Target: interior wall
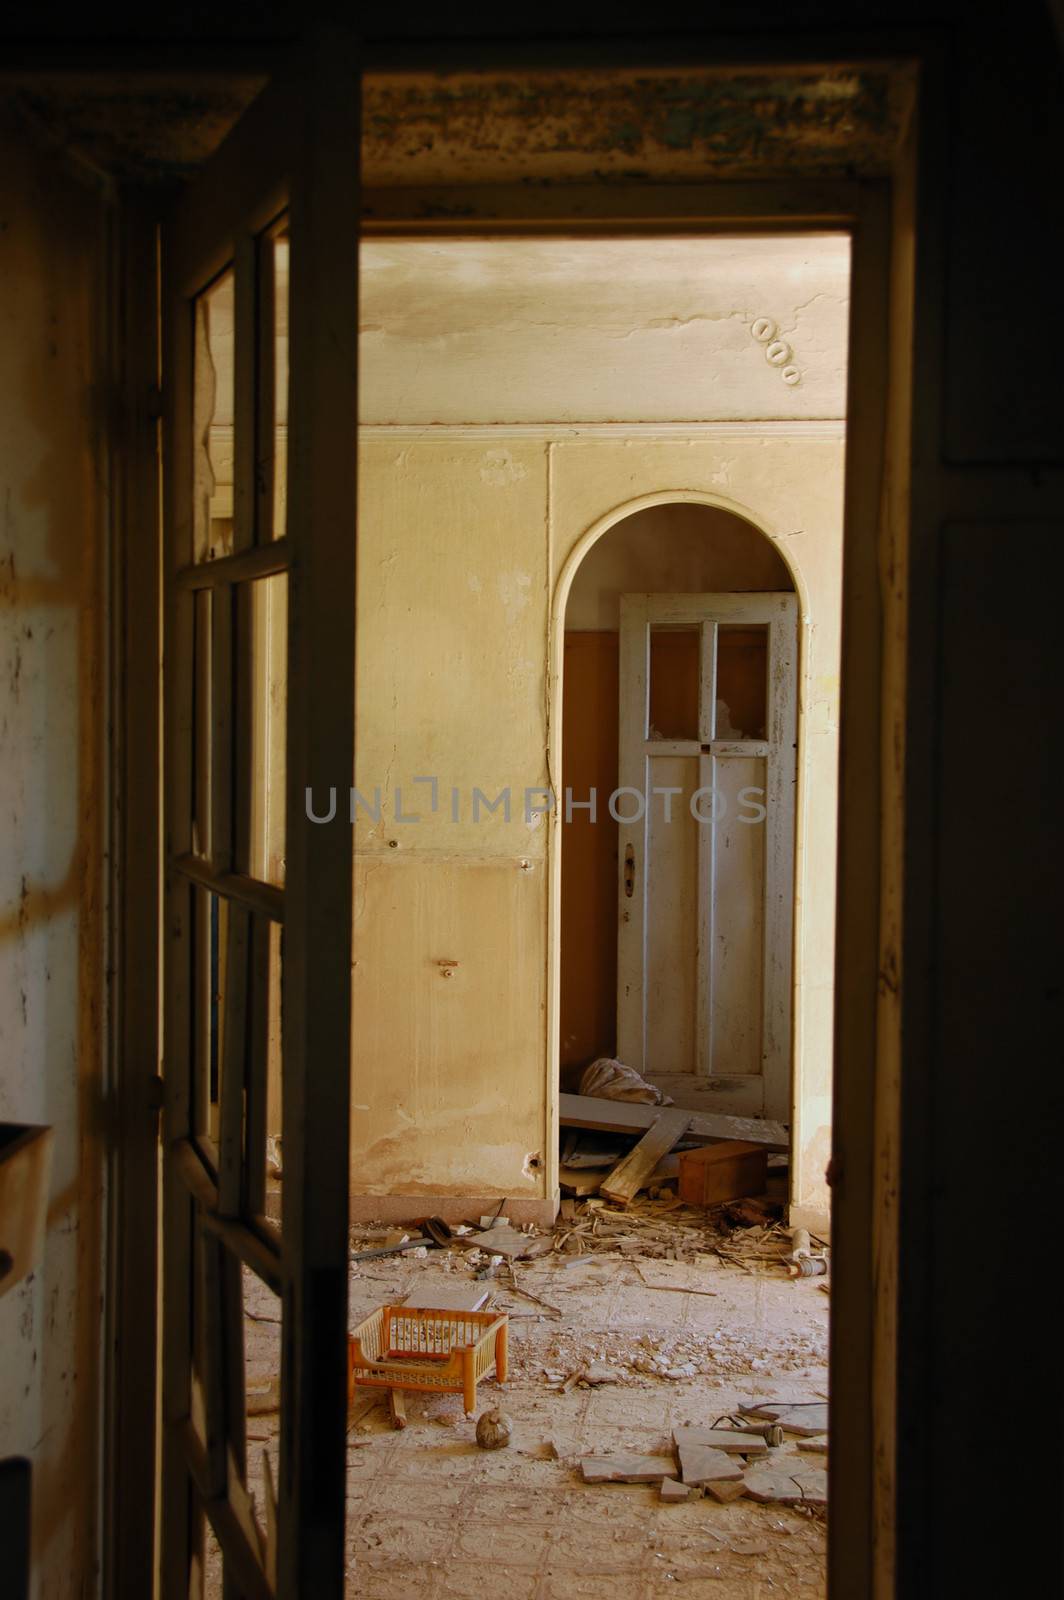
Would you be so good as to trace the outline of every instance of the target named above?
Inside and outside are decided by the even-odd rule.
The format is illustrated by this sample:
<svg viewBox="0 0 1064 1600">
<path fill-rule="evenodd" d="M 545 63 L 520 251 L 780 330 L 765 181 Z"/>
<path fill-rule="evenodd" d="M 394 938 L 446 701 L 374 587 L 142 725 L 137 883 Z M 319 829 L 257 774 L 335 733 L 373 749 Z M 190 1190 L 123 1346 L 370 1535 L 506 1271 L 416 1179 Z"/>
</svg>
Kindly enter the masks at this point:
<svg viewBox="0 0 1064 1600">
<path fill-rule="evenodd" d="M 803 1110 L 796 1132 L 795 1200 L 823 1225 L 830 1126 L 834 826 L 843 437 L 839 424 L 810 429 L 656 437 L 484 437 L 484 430 L 366 431 L 360 449 L 359 633 L 356 690 L 358 724 L 355 927 L 352 1182 L 356 1214 L 408 1213 L 401 1196 L 506 1197 L 508 1210 L 538 1214 L 551 1204 L 546 1179 L 551 1059 L 548 974 L 553 825 L 543 812 L 546 785 L 560 783 L 560 710 L 549 656 L 552 631 L 564 627 L 565 569 L 597 523 L 642 496 L 699 497 L 744 511 L 787 556 L 799 589 L 802 612 L 800 687 L 804 717 L 798 817 L 798 895 L 807 910 L 796 964 L 797 1060 Z M 474 788 L 490 801 L 509 788 L 511 812 L 474 810 Z M 763 574 L 777 581 L 776 557 Z"/>
<path fill-rule="evenodd" d="M 561 787 L 579 801 L 594 790 L 599 798 L 596 820 L 576 805 L 563 823 L 561 874 L 561 949 L 559 1058 L 563 1072 L 602 1054 L 616 1053 L 617 916 L 618 826 L 605 805 L 618 782 L 618 668 L 620 595 L 627 593 L 719 593 L 733 591 L 790 591 L 794 584 L 778 549 L 757 531 L 721 508 L 682 502 L 651 506 L 617 523 L 588 551 L 575 576 L 566 606 Z M 684 661 L 656 662 L 656 690 L 668 672 L 682 672 Z"/>
<path fill-rule="evenodd" d="M 102 759 L 105 694 L 102 618 L 101 486 L 96 455 L 99 380 L 97 328 L 104 245 L 102 208 L 96 194 L 27 149 L 17 128 L 0 124 L 6 156 L 0 171 L 0 275 L 4 283 L 0 364 L 0 807 L 5 835 L 0 861 L 0 1118 L 52 1125 L 55 1137 L 45 1251 L 36 1270 L 0 1300 L 0 1454 L 26 1454 L 33 1463 L 32 1594 L 52 1600 L 88 1594 L 97 1554 L 100 1332 L 103 1299 L 102 1214 L 104 923 L 102 859 L 107 797 Z"/>
<path fill-rule="evenodd" d="M 559 986 L 554 795 L 561 792 L 561 630 L 616 627 L 617 594 L 641 571 L 680 587 L 785 587 L 785 549 L 802 592 L 805 765 L 825 777 L 798 822 L 799 857 L 816 889 L 807 932 L 821 962 L 798 959 L 795 1000 L 810 1048 L 797 1183 L 809 1204 L 824 1202 L 830 1121 L 834 778 L 849 239 L 826 234 L 790 238 L 621 240 L 487 239 L 366 240 L 361 254 L 360 441 L 352 1158 L 353 1214 L 408 1215 L 411 1198 L 505 1200 L 511 1215 L 547 1215 L 553 1207 L 556 1154 L 551 1117 Z M 597 522 L 643 495 L 674 502 L 590 553 L 568 614 L 569 561 Z M 744 515 L 769 532 L 755 573 L 726 516 L 688 507 L 686 497 Z M 717 520 L 717 564 L 707 569 L 697 520 Z M 603 851 L 591 868 L 599 895 L 612 868 Z M 611 958 L 599 940 L 599 1011 Z"/>
</svg>

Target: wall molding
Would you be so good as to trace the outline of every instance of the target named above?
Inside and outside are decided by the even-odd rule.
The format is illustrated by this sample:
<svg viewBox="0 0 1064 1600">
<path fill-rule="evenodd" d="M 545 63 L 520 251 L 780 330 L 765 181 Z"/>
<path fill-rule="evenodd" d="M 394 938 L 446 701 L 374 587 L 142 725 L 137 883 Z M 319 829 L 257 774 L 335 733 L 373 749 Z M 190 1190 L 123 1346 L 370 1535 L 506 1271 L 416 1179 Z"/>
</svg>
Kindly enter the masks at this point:
<svg viewBox="0 0 1064 1600">
<path fill-rule="evenodd" d="M 645 439 L 658 441 L 766 436 L 842 440 L 845 436 L 845 421 L 841 419 L 774 419 L 706 422 L 574 423 L 431 424 L 365 423 L 359 425 L 359 437 L 369 439 L 380 437 L 395 440 L 459 440 L 496 441 L 510 439 L 539 440 L 558 443 L 586 439 Z"/>
</svg>

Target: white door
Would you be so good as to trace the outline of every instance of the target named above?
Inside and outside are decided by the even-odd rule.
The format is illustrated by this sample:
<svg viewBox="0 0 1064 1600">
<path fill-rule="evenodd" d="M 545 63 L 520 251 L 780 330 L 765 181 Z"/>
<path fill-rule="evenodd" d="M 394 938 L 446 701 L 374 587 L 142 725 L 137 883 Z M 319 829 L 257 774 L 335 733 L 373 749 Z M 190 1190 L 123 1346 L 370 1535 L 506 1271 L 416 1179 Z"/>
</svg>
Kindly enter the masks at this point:
<svg viewBox="0 0 1064 1600">
<path fill-rule="evenodd" d="M 629 595 L 622 597 L 620 643 L 620 778 L 614 808 L 619 820 L 618 1056 L 674 1095 L 718 1089 L 729 1111 L 790 1121 L 794 807 L 796 764 L 797 602 L 791 592 L 711 595 Z"/>
</svg>

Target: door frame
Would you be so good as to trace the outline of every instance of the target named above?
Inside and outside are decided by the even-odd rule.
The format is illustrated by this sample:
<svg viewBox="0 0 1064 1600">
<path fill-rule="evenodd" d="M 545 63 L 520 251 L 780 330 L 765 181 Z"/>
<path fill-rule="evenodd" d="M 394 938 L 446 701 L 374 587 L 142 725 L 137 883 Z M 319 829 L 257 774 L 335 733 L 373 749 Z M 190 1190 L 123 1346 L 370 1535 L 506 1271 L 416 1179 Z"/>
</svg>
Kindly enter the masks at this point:
<svg viewBox="0 0 1064 1600">
<path fill-rule="evenodd" d="M 842 744 L 836 1014 L 835 1149 L 831 1487 L 833 1511 L 828 1553 L 831 1594 L 893 1594 L 895 1531 L 895 1391 L 900 1023 L 900 985 L 879 983 L 881 958 L 896 976 L 901 924 L 903 767 L 892 758 L 905 725 L 905 653 L 911 432 L 915 195 L 919 149 L 912 118 L 884 181 L 825 184 L 814 176 L 753 185 L 713 183 L 656 197 L 642 187 L 632 208 L 658 231 L 693 225 L 719 231 L 751 223 L 775 231 L 861 223 L 855 234 L 850 369 L 861 373 L 848 426 L 844 592 Z M 124 196 L 123 213 L 139 212 L 142 242 L 117 239 L 110 297 L 113 340 L 120 346 L 139 327 L 138 355 L 119 391 L 127 436 L 137 442 L 116 465 L 112 508 L 112 692 L 130 730 L 130 742 L 113 765 L 115 819 L 132 796 L 143 827 L 113 858 L 114 924 L 124 940 L 113 996 L 114 1090 L 134 1113 L 117 1127 L 109 1166 L 116 1175 L 144 1144 L 142 1116 L 158 1116 L 157 1023 L 133 997 L 144 985 L 143 949 L 132 942 L 152 922 L 140 895 L 123 887 L 158 864 L 157 755 L 161 716 L 157 697 L 143 692 L 158 673 L 158 571 L 157 552 L 135 562 L 128 556 L 136 533 L 157 522 L 158 486 L 155 434 L 154 287 L 136 278 L 129 304 L 128 250 L 145 249 L 158 215 L 158 196 Z M 107 1549 L 121 1551 L 132 1531 L 154 1527 L 154 1486 L 135 1464 L 154 1458 L 154 1407 L 123 1403 L 124 1376 L 115 1369 L 134 1352 L 148 1392 L 155 1332 L 144 1312 L 143 1284 L 158 1281 L 150 1165 L 144 1194 L 116 1189 L 109 1225 L 110 1283 L 127 1285 L 111 1307 L 105 1433 Z M 562 231 L 616 227 L 620 186 L 540 190 L 530 218 L 528 191 L 515 184 L 436 232 Z M 755 40 L 698 37 L 677 50 L 656 41 L 597 41 L 589 59 L 604 67 L 644 60 L 703 62 L 717 70 L 810 58 L 810 39 L 784 31 Z M 589 58 L 585 43 L 466 42 L 445 50 L 450 67 L 579 67 Z M 851 54 L 820 50 L 816 58 L 846 67 L 855 58 L 889 60 L 906 82 L 934 51 L 925 39 L 863 38 Z M 555 587 L 551 647 L 551 738 L 560 730 L 562 621 L 571 573 Z M 376 231 L 400 235 L 426 232 L 420 191 L 401 196 L 407 210 L 378 209 Z M 548 1063 L 547 1150 L 557 1123 L 557 954 L 551 958 L 551 1057 Z M 378 58 L 389 70 L 439 67 L 442 51 L 413 45 Z M 119 1585 L 114 1558 L 105 1569 L 105 1593 L 151 1592 Z M 551 866 L 552 930 L 558 919 L 557 850 Z M 454 188 L 449 197 L 468 205 L 469 192 Z"/>
</svg>

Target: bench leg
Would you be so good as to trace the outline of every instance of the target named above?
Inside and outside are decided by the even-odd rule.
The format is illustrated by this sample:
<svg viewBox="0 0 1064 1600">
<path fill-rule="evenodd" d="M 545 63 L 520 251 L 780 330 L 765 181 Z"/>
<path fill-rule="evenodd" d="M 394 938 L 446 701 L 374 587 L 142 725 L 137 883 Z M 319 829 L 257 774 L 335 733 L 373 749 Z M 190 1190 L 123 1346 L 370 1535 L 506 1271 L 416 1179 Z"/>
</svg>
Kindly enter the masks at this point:
<svg viewBox="0 0 1064 1600">
<path fill-rule="evenodd" d="M 508 1325 L 504 1323 L 496 1335 L 495 1342 L 495 1360 L 497 1381 L 501 1384 L 506 1382 L 508 1373 Z"/>
</svg>

